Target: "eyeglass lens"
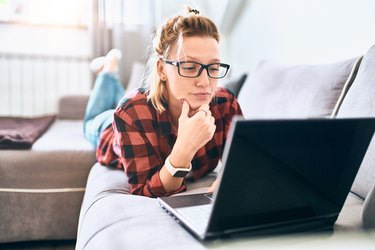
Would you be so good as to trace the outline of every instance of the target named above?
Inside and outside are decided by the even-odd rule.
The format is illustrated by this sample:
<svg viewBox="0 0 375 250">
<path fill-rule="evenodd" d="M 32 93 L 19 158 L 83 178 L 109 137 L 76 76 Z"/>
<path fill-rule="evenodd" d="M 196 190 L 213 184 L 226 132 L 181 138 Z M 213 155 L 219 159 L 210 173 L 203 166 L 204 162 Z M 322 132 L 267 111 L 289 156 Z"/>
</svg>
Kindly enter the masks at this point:
<svg viewBox="0 0 375 250">
<path fill-rule="evenodd" d="M 179 66 L 179 72 L 181 76 L 190 77 L 195 77 L 199 76 L 202 70 L 203 66 L 197 63 L 191 62 L 181 62 Z M 222 66 L 218 63 L 217 63 L 209 65 L 207 70 L 210 77 L 216 78 L 220 78 L 225 76 L 227 71 L 227 67 Z"/>
</svg>

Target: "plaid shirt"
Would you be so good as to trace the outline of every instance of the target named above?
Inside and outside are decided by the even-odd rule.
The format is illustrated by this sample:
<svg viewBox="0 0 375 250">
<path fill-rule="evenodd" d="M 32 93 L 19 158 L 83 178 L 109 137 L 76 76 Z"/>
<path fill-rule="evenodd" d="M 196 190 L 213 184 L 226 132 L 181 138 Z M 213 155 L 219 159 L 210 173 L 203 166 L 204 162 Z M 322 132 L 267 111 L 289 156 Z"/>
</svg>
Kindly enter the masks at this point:
<svg viewBox="0 0 375 250">
<path fill-rule="evenodd" d="M 167 192 L 164 188 L 159 176 L 159 171 L 163 167 L 165 159 L 171 152 L 177 136 L 172 130 L 170 117 L 167 111 L 160 114 L 148 101 L 144 89 L 139 89 L 126 95 L 119 104 L 114 114 L 114 120 L 113 125 L 107 128 L 102 134 L 96 154 L 99 162 L 104 165 L 120 168 L 124 168 L 128 178 L 130 189 L 133 194 L 155 197 L 162 196 L 166 196 L 186 190 L 184 182 L 179 189 L 172 192 Z M 210 104 L 210 110 L 215 120 L 216 130 L 212 139 L 203 147 L 197 151 L 192 161 L 192 171 L 189 175 L 195 180 L 200 178 L 211 172 L 217 165 L 222 156 L 225 143 L 232 118 L 236 115 L 243 115 L 236 98 L 229 91 L 223 88 L 218 88 L 215 96 Z"/>
</svg>

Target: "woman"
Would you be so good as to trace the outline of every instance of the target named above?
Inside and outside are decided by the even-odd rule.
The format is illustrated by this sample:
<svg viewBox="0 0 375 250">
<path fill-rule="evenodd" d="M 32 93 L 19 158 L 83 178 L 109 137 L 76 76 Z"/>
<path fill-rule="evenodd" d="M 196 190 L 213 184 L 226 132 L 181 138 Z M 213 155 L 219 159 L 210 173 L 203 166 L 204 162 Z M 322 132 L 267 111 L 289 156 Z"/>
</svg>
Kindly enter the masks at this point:
<svg viewBox="0 0 375 250">
<path fill-rule="evenodd" d="M 105 128 L 101 135 L 97 151 L 97 160 L 104 165 L 122 168 L 126 171 L 131 192 L 135 194 L 153 197 L 171 195 L 185 190 L 184 177 L 188 176 L 194 179 L 198 179 L 210 173 L 217 165 L 222 155 L 229 127 L 233 116 L 243 114 L 233 94 L 222 88 L 217 88 L 218 79 L 225 77 L 229 68 L 227 64 L 221 63 L 219 49 L 219 35 L 215 24 L 209 19 L 200 15 L 197 10 L 188 8 L 188 14 L 175 16 L 167 20 L 158 32 L 154 40 L 154 59 L 152 76 L 147 87 L 138 89 L 126 95 L 120 102 L 114 113 L 114 124 Z"/>
</svg>

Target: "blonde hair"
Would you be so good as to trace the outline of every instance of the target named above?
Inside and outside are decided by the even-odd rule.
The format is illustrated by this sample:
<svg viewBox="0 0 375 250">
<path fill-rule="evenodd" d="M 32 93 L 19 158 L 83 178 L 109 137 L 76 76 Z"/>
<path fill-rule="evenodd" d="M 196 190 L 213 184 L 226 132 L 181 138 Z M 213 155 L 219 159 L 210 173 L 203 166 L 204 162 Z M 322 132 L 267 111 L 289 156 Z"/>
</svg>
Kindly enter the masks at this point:
<svg viewBox="0 0 375 250">
<path fill-rule="evenodd" d="M 183 37 L 188 37 L 197 36 L 214 38 L 218 43 L 220 39 L 217 27 L 210 19 L 199 14 L 198 10 L 187 7 L 187 15 L 179 15 L 169 18 L 159 29 L 156 33 L 153 40 L 151 53 L 146 70 L 146 75 L 149 75 L 143 80 L 148 82 L 146 87 L 148 94 L 147 98 L 160 113 L 164 112 L 166 109 L 167 102 L 165 98 L 166 90 L 166 86 L 165 81 L 162 81 L 159 76 L 157 70 L 157 61 L 161 58 L 167 58 L 173 45 L 181 44 Z"/>
</svg>

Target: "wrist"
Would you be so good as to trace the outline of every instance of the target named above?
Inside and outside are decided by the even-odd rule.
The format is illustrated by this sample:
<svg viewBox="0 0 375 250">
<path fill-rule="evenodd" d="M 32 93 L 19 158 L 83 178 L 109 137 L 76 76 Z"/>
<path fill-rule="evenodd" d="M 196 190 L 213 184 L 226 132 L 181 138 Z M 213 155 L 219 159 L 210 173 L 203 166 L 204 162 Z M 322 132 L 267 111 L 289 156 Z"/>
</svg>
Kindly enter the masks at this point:
<svg viewBox="0 0 375 250">
<path fill-rule="evenodd" d="M 173 166 L 183 168 L 188 168 L 194 156 L 194 154 L 190 152 L 189 151 L 189 150 L 181 148 L 176 143 L 171 152 L 169 158 L 170 161 Z"/>
<path fill-rule="evenodd" d="M 190 158 L 187 158 L 183 156 L 180 156 L 176 154 L 171 153 L 169 156 L 169 160 L 172 165 L 177 168 L 188 168 L 190 166 L 191 162 Z"/>
<path fill-rule="evenodd" d="M 191 162 L 187 168 L 183 167 L 177 167 L 173 166 L 171 162 L 170 161 L 170 156 L 168 156 L 165 161 L 165 165 L 164 165 L 166 169 L 171 175 L 173 177 L 184 177 L 191 171 L 192 167 Z"/>
</svg>

